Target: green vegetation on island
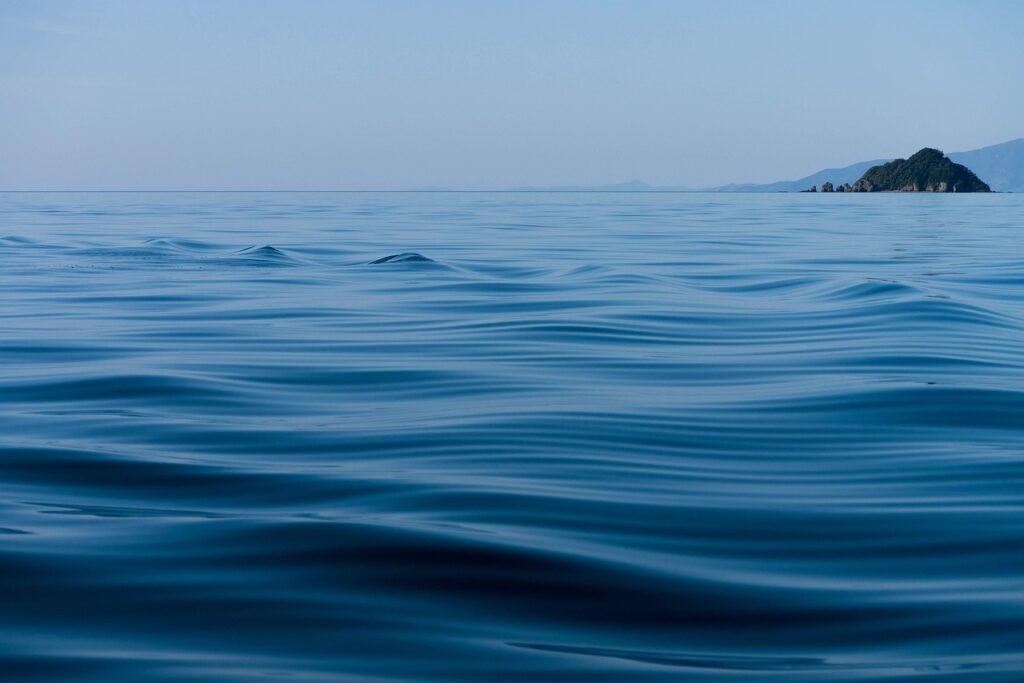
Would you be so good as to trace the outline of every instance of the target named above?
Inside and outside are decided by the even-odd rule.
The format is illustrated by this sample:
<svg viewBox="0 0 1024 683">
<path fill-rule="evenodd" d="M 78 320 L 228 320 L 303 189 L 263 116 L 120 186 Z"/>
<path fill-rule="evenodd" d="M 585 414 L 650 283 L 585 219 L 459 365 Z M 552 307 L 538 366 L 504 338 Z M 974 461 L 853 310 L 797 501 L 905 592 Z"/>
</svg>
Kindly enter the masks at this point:
<svg viewBox="0 0 1024 683">
<path fill-rule="evenodd" d="M 991 192 L 990 187 L 965 166 L 953 162 L 940 151 L 932 148 L 924 148 L 908 159 L 900 159 L 870 167 L 852 186 L 847 184 L 834 187 L 830 182 L 823 183 L 822 192 L 842 191 L 865 192 Z M 813 187 L 807 191 L 816 192 L 817 188 Z"/>
<path fill-rule="evenodd" d="M 991 192 L 990 187 L 982 181 L 967 167 L 952 161 L 939 150 L 928 148 L 924 148 L 906 160 L 898 159 L 891 162 L 872 167 L 853 185 L 854 191 L 951 192 Z"/>
</svg>

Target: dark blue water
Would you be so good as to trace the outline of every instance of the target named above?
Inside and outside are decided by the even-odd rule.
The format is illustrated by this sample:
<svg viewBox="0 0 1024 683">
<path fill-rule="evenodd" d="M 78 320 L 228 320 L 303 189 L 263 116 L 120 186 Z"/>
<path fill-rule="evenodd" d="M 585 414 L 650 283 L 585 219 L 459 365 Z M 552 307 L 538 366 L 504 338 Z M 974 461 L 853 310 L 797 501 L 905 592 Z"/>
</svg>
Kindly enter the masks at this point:
<svg viewBox="0 0 1024 683">
<path fill-rule="evenodd" d="M 659 681 L 1021 681 L 1024 666 L 1024 196 L 561 194 L 155 194 L 0 194 L 0 679 L 17 681 Z"/>
</svg>

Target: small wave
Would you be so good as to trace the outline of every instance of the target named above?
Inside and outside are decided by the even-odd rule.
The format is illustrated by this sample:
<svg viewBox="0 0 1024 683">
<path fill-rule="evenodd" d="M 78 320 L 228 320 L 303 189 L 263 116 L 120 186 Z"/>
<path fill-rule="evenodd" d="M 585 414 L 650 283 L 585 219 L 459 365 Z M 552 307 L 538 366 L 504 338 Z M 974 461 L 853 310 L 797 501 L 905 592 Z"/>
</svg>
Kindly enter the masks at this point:
<svg viewBox="0 0 1024 683">
<path fill-rule="evenodd" d="M 185 401 L 210 407 L 231 405 L 238 397 L 220 382 L 213 382 L 191 377 L 150 374 L 111 374 L 100 376 L 54 377 L 44 376 L 36 378 L 20 377 L 16 383 L 8 380 L 0 384 L 4 396 L 0 404 L 6 406 L 18 402 L 54 405 L 57 401 L 68 405 L 75 401 L 79 404 L 109 401 L 131 401 L 135 406 L 150 402 L 161 404 Z"/>
<path fill-rule="evenodd" d="M 869 278 L 859 282 L 839 287 L 822 298 L 855 301 L 861 300 L 880 299 L 917 298 L 926 295 L 922 289 L 914 285 L 893 280 L 886 280 L 875 278 Z"/>
<path fill-rule="evenodd" d="M 285 252 L 271 245 L 255 245 L 235 251 L 235 254 L 242 256 L 264 259 L 268 259 L 281 260 L 291 258 Z"/>
<path fill-rule="evenodd" d="M 215 247 L 209 244 L 195 240 L 160 238 L 152 238 L 144 241 L 143 244 L 149 247 L 181 253 L 200 252 L 207 251 Z"/>
<path fill-rule="evenodd" d="M 796 673 L 817 671 L 821 673 L 875 670 L 926 672 L 944 672 L 974 670 L 985 668 L 981 663 L 970 661 L 943 661 L 935 663 L 885 661 L 881 662 L 835 662 L 819 657 L 729 655 L 636 650 L 615 648 L 577 646 L 536 643 L 509 642 L 510 646 L 539 651 L 618 659 L 662 666 L 718 670 L 722 672 L 792 672 Z"/>
<path fill-rule="evenodd" d="M 432 259 L 415 252 L 406 252 L 402 253 L 389 255 L 370 262 L 371 265 L 390 263 L 435 263 Z"/>
<path fill-rule="evenodd" d="M 612 658 L 669 666 L 736 671 L 791 671 L 823 668 L 828 665 L 825 659 L 813 657 L 725 655 L 715 655 L 695 653 L 679 653 L 561 645 L 534 643 L 508 643 L 513 646 L 542 651 Z"/>
<path fill-rule="evenodd" d="M 289 252 L 268 244 L 255 245 L 234 251 L 227 261 L 235 265 L 260 266 L 289 266 L 301 264 L 302 260 Z"/>
<path fill-rule="evenodd" d="M 6 236 L 0 237 L 0 244 L 21 245 L 28 245 L 35 244 L 35 241 L 25 237 L 16 235 L 8 235 Z"/>
</svg>

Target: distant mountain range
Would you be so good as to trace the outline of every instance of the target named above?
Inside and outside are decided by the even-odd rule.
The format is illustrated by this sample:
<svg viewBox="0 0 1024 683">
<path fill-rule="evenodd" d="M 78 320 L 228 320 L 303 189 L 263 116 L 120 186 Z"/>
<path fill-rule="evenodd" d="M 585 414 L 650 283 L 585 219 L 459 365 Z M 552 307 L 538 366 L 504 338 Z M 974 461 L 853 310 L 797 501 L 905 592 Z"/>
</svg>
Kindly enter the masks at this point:
<svg viewBox="0 0 1024 683">
<path fill-rule="evenodd" d="M 846 167 L 825 169 L 799 179 L 791 181 L 781 181 L 765 184 L 732 184 L 708 189 L 708 191 L 727 192 L 798 192 L 814 186 L 819 186 L 826 182 L 837 184 L 854 183 L 871 167 L 891 161 L 891 159 L 877 159 L 855 163 Z"/>
<path fill-rule="evenodd" d="M 692 191 L 737 192 L 798 192 L 828 182 L 835 184 L 854 183 L 871 167 L 888 162 L 893 159 L 884 158 L 860 162 L 840 168 L 825 169 L 796 180 L 759 184 L 732 184 L 709 188 L 697 188 L 677 186 L 656 186 L 637 180 L 619 184 L 600 186 L 533 187 L 515 188 L 524 191 L 619 191 L 623 192 Z M 1024 138 L 973 150 L 947 154 L 950 160 L 965 165 L 996 192 L 1024 192 Z"/>
<path fill-rule="evenodd" d="M 991 187 L 992 191 L 1005 192 L 1024 192 L 1024 139 L 1017 139 L 1012 141 L 971 151 L 949 154 L 949 159 L 966 166 Z"/>
</svg>

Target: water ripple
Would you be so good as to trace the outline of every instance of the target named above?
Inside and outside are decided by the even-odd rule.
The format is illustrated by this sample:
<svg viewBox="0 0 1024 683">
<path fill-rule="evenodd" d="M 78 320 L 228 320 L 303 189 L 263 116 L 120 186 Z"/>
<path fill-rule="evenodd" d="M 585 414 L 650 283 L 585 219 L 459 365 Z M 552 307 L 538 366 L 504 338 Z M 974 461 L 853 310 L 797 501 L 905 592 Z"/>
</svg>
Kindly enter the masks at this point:
<svg viewBox="0 0 1024 683">
<path fill-rule="evenodd" d="M 305 681 L 1017 681 L 1024 677 L 1024 526 L 1024 459 L 1024 272 L 1017 256 L 1022 199 L 1014 195 L 920 197 L 743 195 L 458 193 L 0 194 L 0 361 L 0 584 L 0 671 L 17 681 L 248 681 L 279 677 Z"/>
</svg>

